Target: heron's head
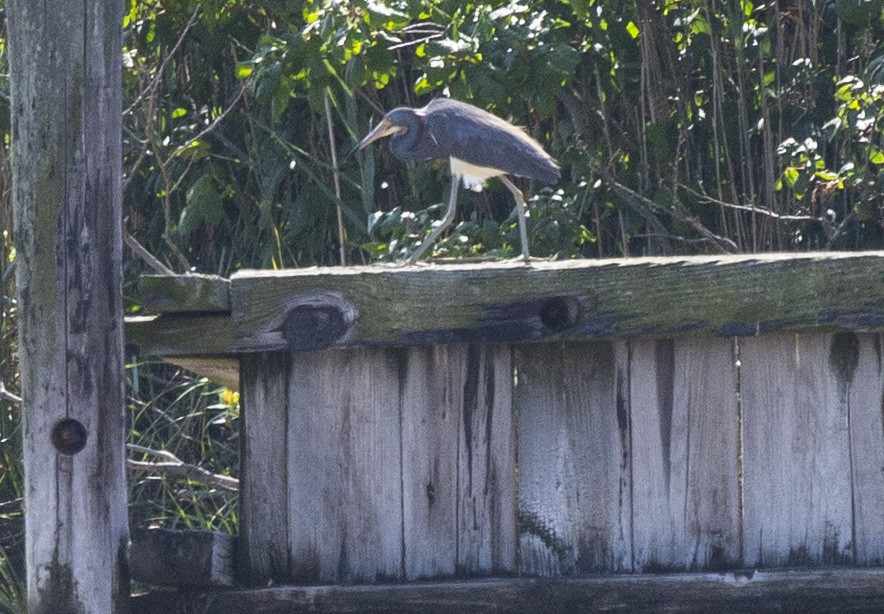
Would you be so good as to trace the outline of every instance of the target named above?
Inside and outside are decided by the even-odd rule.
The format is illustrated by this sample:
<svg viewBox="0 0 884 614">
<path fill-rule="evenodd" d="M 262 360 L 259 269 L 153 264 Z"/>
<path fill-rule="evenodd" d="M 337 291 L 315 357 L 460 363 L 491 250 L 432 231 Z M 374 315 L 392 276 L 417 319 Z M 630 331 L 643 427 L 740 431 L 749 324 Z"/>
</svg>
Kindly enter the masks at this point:
<svg viewBox="0 0 884 614">
<path fill-rule="evenodd" d="M 358 143 L 357 148 L 361 150 L 371 143 L 382 138 L 406 132 L 414 123 L 415 117 L 415 110 L 405 107 L 401 107 L 389 111 L 375 128 Z"/>
</svg>

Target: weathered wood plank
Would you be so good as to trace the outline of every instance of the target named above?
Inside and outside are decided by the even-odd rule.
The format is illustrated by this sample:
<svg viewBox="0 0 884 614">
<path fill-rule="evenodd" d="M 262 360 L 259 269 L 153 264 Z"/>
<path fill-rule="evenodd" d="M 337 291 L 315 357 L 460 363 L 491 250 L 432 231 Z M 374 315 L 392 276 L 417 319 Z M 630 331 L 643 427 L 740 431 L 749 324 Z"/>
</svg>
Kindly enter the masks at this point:
<svg viewBox="0 0 884 614">
<path fill-rule="evenodd" d="M 125 335 L 126 343 L 135 347 L 140 354 L 164 357 L 169 356 L 231 355 L 236 353 L 234 349 L 234 329 L 230 317 L 225 315 L 192 315 L 171 314 L 156 316 L 133 316 L 125 319 Z"/>
<path fill-rule="evenodd" d="M 231 535 L 206 531 L 185 531 L 162 529 L 132 529 L 129 547 L 129 569 L 133 579 L 156 585 L 181 586 L 232 586 L 234 581 L 235 539 Z"/>
<path fill-rule="evenodd" d="M 849 411 L 854 523 L 854 538 L 856 562 L 862 565 L 884 565 L 884 362 L 882 354 L 884 335 L 876 334 L 859 334 L 857 338 L 856 366 L 853 370 L 845 368 Z M 838 362 L 849 366 L 852 362 L 848 359 Z"/>
<path fill-rule="evenodd" d="M 576 572 L 629 570 L 631 565 L 629 422 L 620 385 L 626 378 L 616 358 L 615 344 L 608 342 L 535 345 L 519 349 L 515 360 L 518 382 L 514 394 L 515 413 L 518 417 L 520 560 L 522 573 L 535 575 L 572 574 Z"/>
<path fill-rule="evenodd" d="M 518 614 L 592 612 L 656 612 L 742 614 L 746 612 L 836 613 L 884 611 L 884 569 L 863 570 L 785 571 L 592 577 L 567 579 L 491 579 L 449 583 L 414 583 L 391 586 L 350 586 L 282 587 L 248 591 L 220 590 L 209 592 L 169 592 L 144 595 L 133 599 L 133 614 L 240 614 L 244 612 L 259 612 L 263 614 L 298 614 L 302 612 L 402 614 L 460 614 L 464 612 L 495 614 Z"/>
<path fill-rule="evenodd" d="M 349 351 L 295 352 L 290 357 L 288 452 L 291 577 L 296 582 L 367 582 L 402 578 L 403 530 L 399 375 L 403 358 L 401 350 L 358 349 Z"/>
<path fill-rule="evenodd" d="M 217 275 L 193 274 L 171 276 L 165 275 L 142 275 L 139 280 L 138 295 L 142 308 L 151 313 L 218 312 L 228 312 L 230 308 L 229 295 L 230 281 Z"/>
<path fill-rule="evenodd" d="M 457 534 L 459 506 L 458 501 L 458 438 L 462 424 L 463 371 L 454 367 L 465 362 L 467 345 L 447 346 L 414 347 L 407 352 L 402 394 L 402 447 L 404 543 L 404 572 L 407 579 L 453 576 L 457 570 L 458 551 Z"/>
<path fill-rule="evenodd" d="M 780 334 L 740 340 L 744 481 L 744 563 L 757 566 L 847 564 L 853 561 L 848 410 L 844 377 L 830 359 L 835 337 L 829 334 Z"/>
<path fill-rule="evenodd" d="M 632 424 L 633 520 L 634 568 L 645 571 L 668 569 L 719 569 L 738 562 L 740 557 L 740 511 L 739 507 L 737 377 L 731 339 L 680 339 L 636 342 L 632 345 L 630 376 L 630 403 Z"/>
<path fill-rule="evenodd" d="M 458 450 L 458 572 L 466 575 L 515 572 L 518 534 L 516 523 L 516 442 L 512 400 L 513 383 L 511 349 L 505 345 L 471 346 L 467 349 L 464 367 L 465 378 L 462 390 L 462 419 Z"/>
<path fill-rule="evenodd" d="M 515 441 L 511 398 L 512 378 L 510 349 L 505 346 L 480 347 L 453 345 L 408 350 L 402 387 L 402 420 L 405 574 L 408 579 L 459 574 L 480 574 L 516 571 L 515 486 Z"/>
<path fill-rule="evenodd" d="M 884 328 L 884 252 L 584 260 L 486 263 L 393 268 L 384 266 L 237 272 L 231 279 L 231 305 L 238 349 L 245 351 L 291 348 L 372 345 L 411 345 L 462 342 L 530 341 L 544 339 L 629 338 L 639 336 L 671 336 L 687 334 L 752 335 L 763 332 L 820 328 L 862 330 Z"/>
<path fill-rule="evenodd" d="M 128 540 L 124 446 L 121 199 L 121 0 L 76 4 L 63 0 L 10 0 L 5 6 L 8 19 L 12 134 L 13 207 L 15 220 L 16 288 L 24 426 L 23 439 L 28 612 L 36 614 L 63 612 L 124 612 L 129 595 L 124 553 Z"/>
<path fill-rule="evenodd" d="M 289 534 L 291 519 L 289 513 L 288 428 L 297 428 L 290 416 L 290 405 L 295 401 L 288 397 L 289 353 L 267 353 L 250 355 L 242 367 L 241 398 L 242 414 L 241 483 L 239 501 L 239 580 L 248 585 L 259 585 L 271 581 L 281 582 L 289 579 L 290 569 Z"/>
</svg>

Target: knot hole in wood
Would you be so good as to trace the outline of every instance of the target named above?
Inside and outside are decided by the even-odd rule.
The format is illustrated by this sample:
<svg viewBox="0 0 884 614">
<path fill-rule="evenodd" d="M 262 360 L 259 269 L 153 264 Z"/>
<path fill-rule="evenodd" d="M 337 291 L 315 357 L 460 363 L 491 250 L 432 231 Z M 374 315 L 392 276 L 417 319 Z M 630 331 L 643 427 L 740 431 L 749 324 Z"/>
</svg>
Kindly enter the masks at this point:
<svg viewBox="0 0 884 614">
<path fill-rule="evenodd" d="M 52 429 L 51 440 L 55 448 L 61 453 L 67 455 L 74 455 L 81 451 L 85 446 L 88 438 L 87 430 L 82 423 L 76 420 L 67 418 L 58 421 Z"/>
<path fill-rule="evenodd" d="M 546 300 L 541 306 L 539 313 L 540 318 L 543 323 L 550 331 L 557 332 L 562 330 L 575 323 L 579 314 L 579 304 L 576 298 L 572 296 L 557 296 Z"/>
<path fill-rule="evenodd" d="M 283 324 L 282 331 L 283 336 L 291 350 L 310 350 L 327 348 L 345 340 L 349 335 L 355 319 L 348 309 L 336 304 L 303 303 L 290 309 Z"/>
</svg>

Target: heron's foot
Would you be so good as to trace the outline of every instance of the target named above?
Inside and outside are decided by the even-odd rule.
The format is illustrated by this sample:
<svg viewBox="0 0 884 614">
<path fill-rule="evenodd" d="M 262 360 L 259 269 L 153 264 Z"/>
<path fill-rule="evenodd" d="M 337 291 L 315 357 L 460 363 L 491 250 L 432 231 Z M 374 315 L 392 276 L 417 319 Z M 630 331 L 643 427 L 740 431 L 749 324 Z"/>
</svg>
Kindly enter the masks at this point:
<svg viewBox="0 0 884 614">
<path fill-rule="evenodd" d="M 402 266 L 409 266 L 418 264 L 422 255 L 425 250 L 419 248 L 415 252 L 405 259 L 399 264 Z"/>
</svg>

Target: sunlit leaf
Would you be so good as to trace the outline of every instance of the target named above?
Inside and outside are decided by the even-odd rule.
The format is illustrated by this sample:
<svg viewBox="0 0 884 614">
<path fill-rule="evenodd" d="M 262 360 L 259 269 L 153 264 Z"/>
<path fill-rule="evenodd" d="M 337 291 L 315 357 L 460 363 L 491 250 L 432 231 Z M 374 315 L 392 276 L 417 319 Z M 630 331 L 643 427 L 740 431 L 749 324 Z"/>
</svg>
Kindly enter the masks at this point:
<svg viewBox="0 0 884 614">
<path fill-rule="evenodd" d="M 626 26 L 626 30 L 633 39 L 638 38 L 640 31 L 634 22 L 629 21 Z"/>
</svg>

